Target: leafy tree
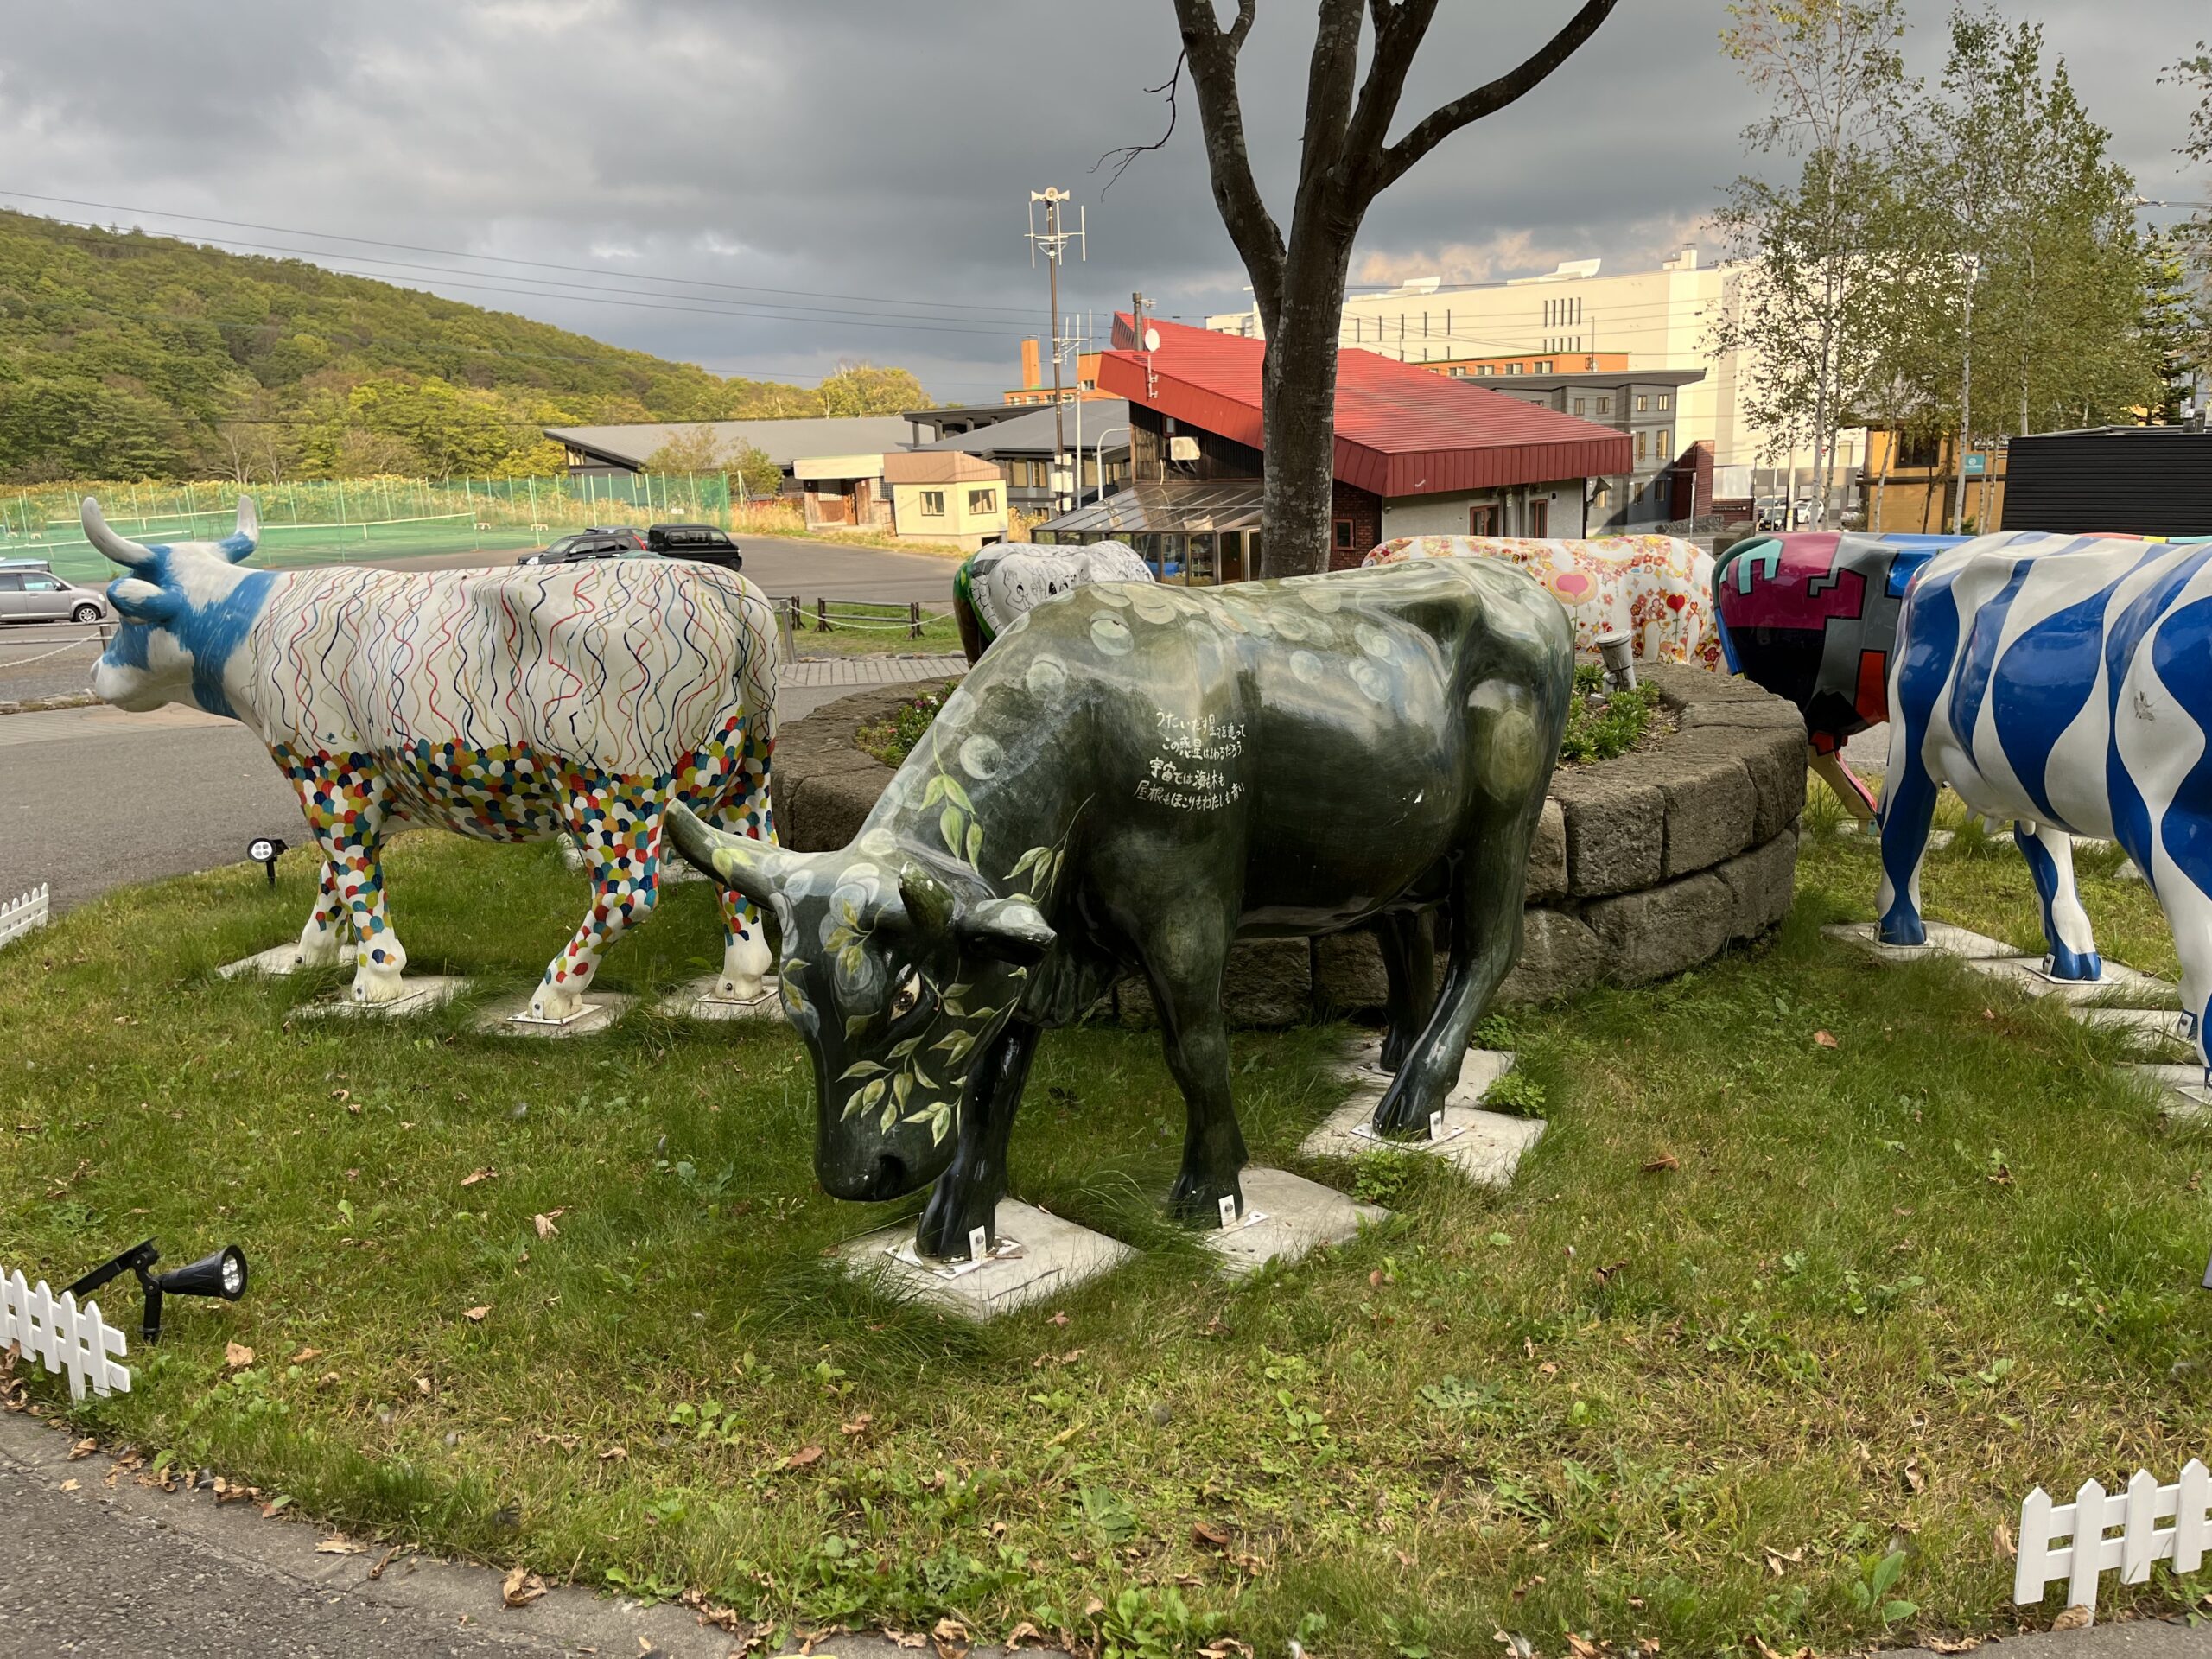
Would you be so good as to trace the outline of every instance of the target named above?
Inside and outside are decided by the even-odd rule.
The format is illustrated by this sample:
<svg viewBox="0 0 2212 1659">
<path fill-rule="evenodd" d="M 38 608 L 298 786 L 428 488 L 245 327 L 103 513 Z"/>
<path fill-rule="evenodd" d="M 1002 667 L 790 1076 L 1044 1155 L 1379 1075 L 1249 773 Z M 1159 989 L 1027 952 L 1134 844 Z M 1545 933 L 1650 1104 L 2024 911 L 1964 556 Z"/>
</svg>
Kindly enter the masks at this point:
<svg viewBox="0 0 2212 1659">
<path fill-rule="evenodd" d="M 896 415 L 907 410 L 931 408 L 931 401 L 915 376 L 904 369 L 880 367 L 863 362 L 840 365 L 837 372 L 824 379 L 818 389 L 821 415 L 830 416 Z"/>
<path fill-rule="evenodd" d="M 2189 279 L 2183 326 L 2183 367 L 2194 377 L 2212 368 L 2212 207 L 2199 206 L 2176 233 L 2176 238 L 2187 260 Z M 2169 67 L 2159 78 L 2162 83 L 2183 85 L 2199 94 L 2184 140 L 2176 152 L 2203 166 L 2212 165 L 2212 48 L 2200 41 L 2195 54 Z"/>
<path fill-rule="evenodd" d="M 683 430 L 645 459 L 645 468 L 649 473 L 684 474 L 721 473 L 741 479 L 747 497 L 772 496 L 780 492 L 782 470 L 762 449 L 745 441 L 719 438 L 711 427 L 704 424 Z"/>
<path fill-rule="evenodd" d="M 1238 0 L 1233 22 L 1223 28 L 1216 0 L 1173 0 L 1183 49 L 1166 83 L 1169 128 L 1159 143 L 1121 150 L 1122 167 L 1141 152 L 1161 147 L 1173 133 L 1176 92 L 1186 64 L 1194 86 L 1216 206 L 1251 280 L 1268 345 L 1262 372 L 1264 479 L 1262 575 L 1284 576 L 1326 568 L 1333 479 L 1333 423 L 1338 334 L 1353 245 L 1372 201 L 1452 134 L 1518 100 L 1563 64 L 1610 15 L 1617 0 L 1587 0 L 1545 45 L 1516 67 L 1433 110 L 1390 142 L 1405 83 L 1437 10 L 1435 0 L 1322 0 L 1309 66 L 1298 180 L 1287 235 L 1268 208 L 1250 168 L 1237 64 L 1257 15 L 1257 0 Z M 1368 70 L 1358 73 L 1363 44 Z"/>
<path fill-rule="evenodd" d="M 1719 348 L 1748 350 L 1751 365 L 1744 413 L 1770 435 L 1770 455 L 1812 449 L 1816 524 L 1826 524 L 1837 435 L 1850 394 L 1880 378 L 1876 362 L 1899 272 L 1890 254 L 1904 226 L 1889 157 L 1910 86 L 1903 68 L 1904 0 L 1734 0 L 1721 44 L 1770 108 L 1743 136 L 1753 151 L 1803 156 L 1796 179 L 1782 184 L 1745 175 L 1727 188 L 1719 220 L 1736 256 L 1751 265 L 1715 331 Z"/>
</svg>

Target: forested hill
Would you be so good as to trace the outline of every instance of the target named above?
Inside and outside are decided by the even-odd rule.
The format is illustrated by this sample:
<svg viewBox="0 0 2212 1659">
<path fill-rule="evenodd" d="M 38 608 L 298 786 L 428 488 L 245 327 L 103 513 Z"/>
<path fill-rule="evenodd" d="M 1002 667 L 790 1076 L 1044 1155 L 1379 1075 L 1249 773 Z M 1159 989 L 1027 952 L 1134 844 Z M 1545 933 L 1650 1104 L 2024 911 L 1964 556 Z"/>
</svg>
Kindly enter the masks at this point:
<svg viewBox="0 0 2212 1659">
<path fill-rule="evenodd" d="M 293 260 L 239 255 L 165 238 L 92 229 L 0 210 L 0 480 L 514 474 L 557 470 L 561 452 L 538 435 L 543 424 L 896 412 L 929 401 L 908 372 L 861 366 L 815 388 L 728 378 L 522 318 Z"/>
</svg>

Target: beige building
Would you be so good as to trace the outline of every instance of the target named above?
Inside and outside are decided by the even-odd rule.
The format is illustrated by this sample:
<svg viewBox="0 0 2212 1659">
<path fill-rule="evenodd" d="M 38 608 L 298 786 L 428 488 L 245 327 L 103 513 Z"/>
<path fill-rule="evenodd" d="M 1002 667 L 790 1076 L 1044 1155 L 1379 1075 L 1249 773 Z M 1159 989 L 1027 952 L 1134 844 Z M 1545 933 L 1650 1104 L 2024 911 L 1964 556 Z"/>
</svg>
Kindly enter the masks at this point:
<svg viewBox="0 0 2212 1659">
<path fill-rule="evenodd" d="M 791 474 L 803 493 L 804 520 L 808 529 L 888 528 L 892 525 L 892 508 L 881 479 L 885 456 L 881 452 L 796 458 Z"/>
<path fill-rule="evenodd" d="M 1610 366 L 1624 353 L 1630 369 L 1703 368 L 1705 378 L 1681 386 L 1674 442 L 1681 452 L 1702 441 L 1713 447 L 1715 497 L 1810 493 L 1811 454 L 1802 450 L 1794 459 L 1802 473 L 1795 491 L 1789 489 L 1791 458 L 1767 454 L 1767 435 L 1743 416 L 1740 402 L 1748 387 L 1749 353 L 1712 350 L 1713 330 L 1728 309 L 1740 304 L 1745 266 L 1704 264 L 1691 247 L 1652 270 L 1605 273 L 1599 259 L 1566 261 L 1547 275 L 1480 286 L 1448 287 L 1437 277 L 1412 278 L 1389 292 L 1355 294 L 1344 302 L 1339 343 L 1417 364 L 1512 356 L 1530 359 L 1529 373 L 1570 374 Z M 1863 431 L 1845 432 L 1834 468 L 1838 482 L 1856 474 L 1866 447 Z M 1207 327 L 1253 337 L 1263 333 L 1256 310 L 1209 315 Z"/>
<path fill-rule="evenodd" d="M 960 451 L 909 451 L 881 456 L 881 475 L 893 501 L 894 532 L 899 539 L 950 543 L 971 551 L 990 540 L 1002 539 L 1007 528 L 1006 489 L 999 467 L 988 459 Z"/>
</svg>

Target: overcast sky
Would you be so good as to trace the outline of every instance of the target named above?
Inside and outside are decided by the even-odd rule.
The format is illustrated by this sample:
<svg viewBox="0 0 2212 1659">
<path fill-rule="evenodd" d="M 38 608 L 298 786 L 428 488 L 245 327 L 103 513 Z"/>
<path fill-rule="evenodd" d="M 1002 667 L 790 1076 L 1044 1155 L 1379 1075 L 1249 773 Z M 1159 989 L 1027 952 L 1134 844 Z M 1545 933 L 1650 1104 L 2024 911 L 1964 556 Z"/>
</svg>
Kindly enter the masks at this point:
<svg viewBox="0 0 2212 1659">
<path fill-rule="evenodd" d="M 105 0 L 98 5 L 12 6 L 0 57 L 0 204 L 297 253 L 729 372 L 813 381 L 845 359 L 905 364 L 941 402 L 986 399 L 1015 381 L 1020 334 L 1042 327 L 1046 285 L 1021 239 L 1028 192 L 1058 185 L 1088 207 L 1090 259 L 1067 270 L 1062 305 L 1103 314 L 1141 287 L 1168 316 L 1241 307 L 1245 278 L 1213 209 L 1192 107 L 1166 150 L 1141 157 L 1108 195 L 1091 164 L 1109 146 L 1158 137 L 1165 110 L 1142 89 L 1164 79 L 1177 52 L 1169 0 L 387 0 L 338 7 L 280 0 Z M 1454 281 L 1497 280 L 1582 256 L 1638 269 L 1700 236 L 1719 185 L 1746 167 L 1738 134 L 1754 111 L 1716 43 L 1722 0 L 1626 0 L 1591 45 L 1522 105 L 1452 138 L 1378 202 L 1366 222 L 1356 281 L 1434 270 Z M 2209 0 L 2001 0 L 2005 16 L 2038 19 L 2148 197 L 2204 196 L 2175 156 L 2190 104 L 2156 73 L 2212 30 Z M 1446 0 L 1409 86 L 1400 124 L 1516 61 L 1572 12 L 1571 0 Z M 1262 0 L 1242 79 L 1263 188 L 1286 213 L 1313 0 Z M 1920 57 L 1935 48 L 1948 0 L 1910 0 Z"/>
</svg>

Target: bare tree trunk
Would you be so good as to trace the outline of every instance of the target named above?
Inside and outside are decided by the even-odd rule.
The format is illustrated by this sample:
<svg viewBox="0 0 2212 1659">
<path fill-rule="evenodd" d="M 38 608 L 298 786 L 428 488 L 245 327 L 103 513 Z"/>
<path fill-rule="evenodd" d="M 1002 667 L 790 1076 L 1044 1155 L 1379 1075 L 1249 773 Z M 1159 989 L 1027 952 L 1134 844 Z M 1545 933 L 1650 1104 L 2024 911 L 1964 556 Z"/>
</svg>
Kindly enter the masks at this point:
<svg viewBox="0 0 2212 1659">
<path fill-rule="evenodd" d="M 1325 570 L 1330 562 L 1334 472 L 1334 410 L 1342 301 L 1348 274 L 1351 240 L 1332 248 L 1318 240 L 1313 251 L 1301 247 L 1287 274 L 1281 308 L 1269 331 L 1263 374 L 1263 439 L 1266 455 L 1261 576 L 1272 578 Z"/>
<path fill-rule="evenodd" d="M 1893 426 L 1886 435 L 1882 461 L 1878 474 L 1872 510 L 1867 527 L 1868 533 L 1877 535 L 1883 533 L 1883 516 L 1887 483 L 1899 435 L 1899 429 Z"/>
</svg>

